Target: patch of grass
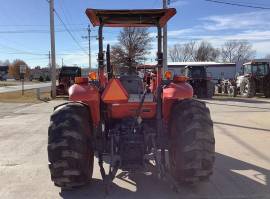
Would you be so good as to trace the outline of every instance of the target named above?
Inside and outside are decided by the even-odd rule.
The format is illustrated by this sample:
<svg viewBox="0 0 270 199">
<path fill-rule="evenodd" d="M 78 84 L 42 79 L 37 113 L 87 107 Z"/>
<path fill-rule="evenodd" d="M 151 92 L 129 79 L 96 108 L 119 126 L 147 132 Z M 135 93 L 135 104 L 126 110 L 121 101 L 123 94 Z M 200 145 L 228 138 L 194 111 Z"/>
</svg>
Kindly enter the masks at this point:
<svg viewBox="0 0 270 199">
<path fill-rule="evenodd" d="M 44 101 L 48 101 L 51 99 L 50 96 L 50 92 L 41 92 L 40 94 L 41 100 L 38 100 L 37 98 L 36 89 L 32 89 L 34 90 L 28 90 L 24 91 L 24 95 L 23 96 L 21 91 L 20 91 L 4 93 L 0 93 L 0 102 L 6 102 L 23 103 L 38 103 Z"/>
<path fill-rule="evenodd" d="M 0 82 L 0 87 L 10 86 L 14 86 L 14 83 Z"/>
</svg>

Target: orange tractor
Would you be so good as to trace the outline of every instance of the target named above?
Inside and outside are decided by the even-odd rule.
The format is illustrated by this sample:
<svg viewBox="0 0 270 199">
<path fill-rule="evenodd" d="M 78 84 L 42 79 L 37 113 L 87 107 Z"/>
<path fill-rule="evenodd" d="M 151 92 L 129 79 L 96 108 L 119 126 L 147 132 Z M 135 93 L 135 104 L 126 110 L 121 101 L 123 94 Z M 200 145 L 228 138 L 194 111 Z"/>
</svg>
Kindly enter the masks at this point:
<svg viewBox="0 0 270 199">
<path fill-rule="evenodd" d="M 176 13 L 175 9 L 171 8 L 167 9 L 131 10 L 105 10 L 87 9 L 86 13 L 93 25 L 99 27 L 98 78 L 92 73 L 88 78 L 76 77 L 76 83 L 69 88 L 69 101 L 54 108 L 48 132 L 48 149 L 49 167 L 51 174 L 51 178 L 55 185 L 65 189 L 70 189 L 85 185 L 92 177 L 94 162 L 94 154 L 97 157 L 101 175 L 106 185 L 113 181 L 118 170 L 127 171 L 144 171 L 150 165 L 157 169 L 158 174 L 163 178 L 171 179 L 175 183 L 193 183 L 203 180 L 207 180 L 213 171 L 215 144 L 213 125 L 209 111 L 204 102 L 193 100 L 193 89 L 186 81 L 186 77 L 176 76 L 172 77 L 170 72 L 162 72 L 163 60 L 162 45 L 162 28 Z M 108 47 L 106 54 L 106 65 L 105 63 L 103 47 L 103 27 L 157 27 L 157 63 L 154 74 L 146 81 L 134 71 L 118 76 L 114 75 L 113 68 L 110 63 L 110 53 Z M 103 165 L 105 160 L 109 165 L 109 172 L 105 172 Z"/>
</svg>

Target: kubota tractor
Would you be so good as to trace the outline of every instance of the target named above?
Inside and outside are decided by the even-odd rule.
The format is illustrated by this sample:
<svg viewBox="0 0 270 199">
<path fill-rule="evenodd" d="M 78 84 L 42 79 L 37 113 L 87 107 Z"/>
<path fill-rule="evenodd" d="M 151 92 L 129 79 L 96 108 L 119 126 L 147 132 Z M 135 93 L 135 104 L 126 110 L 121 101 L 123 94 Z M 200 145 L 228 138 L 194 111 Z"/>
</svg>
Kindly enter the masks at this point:
<svg viewBox="0 0 270 199">
<path fill-rule="evenodd" d="M 81 186 L 89 182 L 92 177 L 94 162 L 94 153 L 97 157 L 102 178 L 107 186 L 113 180 L 118 170 L 127 171 L 145 171 L 150 164 L 157 169 L 157 173 L 163 178 L 170 179 L 176 183 L 193 183 L 203 180 L 207 180 L 213 171 L 215 149 L 215 142 L 212 122 L 209 110 L 203 102 L 192 99 L 193 89 L 186 81 L 186 77 L 180 76 L 171 77 L 166 71 L 166 79 L 162 78 L 163 55 L 162 50 L 162 28 L 176 13 L 176 9 L 170 8 L 168 9 L 131 10 L 105 10 L 87 9 L 86 13 L 93 25 L 99 27 L 98 79 L 92 73 L 90 79 L 81 77 L 76 78 L 76 84 L 70 87 L 69 92 L 70 101 L 55 107 L 48 131 L 48 149 L 49 167 L 51 174 L 51 178 L 55 185 L 65 189 L 69 189 Z M 136 72 L 115 76 L 109 61 L 109 47 L 107 51 L 107 63 L 105 64 L 103 45 L 103 27 L 157 27 L 157 59 L 156 72 L 151 77 L 148 85 L 143 82 L 143 78 L 139 77 Z M 103 165 L 104 161 L 110 165 L 109 172 L 105 172 Z"/>
</svg>

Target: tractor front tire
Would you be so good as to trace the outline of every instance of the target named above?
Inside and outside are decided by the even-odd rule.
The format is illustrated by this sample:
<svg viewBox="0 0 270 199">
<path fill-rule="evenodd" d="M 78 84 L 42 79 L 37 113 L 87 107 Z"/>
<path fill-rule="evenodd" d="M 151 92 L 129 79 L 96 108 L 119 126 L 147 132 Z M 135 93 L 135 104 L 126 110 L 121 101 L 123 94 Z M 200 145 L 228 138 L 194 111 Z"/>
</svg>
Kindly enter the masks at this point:
<svg viewBox="0 0 270 199">
<path fill-rule="evenodd" d="M 237 88 L 234 86 L 230 85 L 229 88 L 229 96 L 234 97 L 238 96 L 237 95 Z"/>
<path fill-rule="evenodd" d="M 213 167 L 215 158 L 215 141 L 213 129 L 213 123 L 211 119 L 209 109 L 205 105 L 205 103 L 194 100 L 182 100 L 173 105 L 170 120 L 169 149 L 170 170 L 173 178 L 179 183 L 193 184 L 200 181 L 208 180 L 213 171 Z"/>
<path fill-rule="evenodd" d="M 60 187 L 63 189 L 70 189 L 87 184 L 92 177 L 94 158 L 93 149 L 91 145 L 91 137 L 90 116 L 88 108 L 84 104 L 70 102 L 59 106 L 55 110 L 51 117 L 50 124 L 48 131 L 48 151 L 49 167 L 51 175 L 51 178 L 55 185 Z"/>
<path fill-rule="evenodd" d="M 249 78 L 244 78 L 242 82 L 241 81 L 240 89 L 240 93 L 242 97 L 251 98 L 255 96 L 256 94 L 256 90 L 255 86 L 256 88 L 255 81 L 253 79 Z"/>
</svg>

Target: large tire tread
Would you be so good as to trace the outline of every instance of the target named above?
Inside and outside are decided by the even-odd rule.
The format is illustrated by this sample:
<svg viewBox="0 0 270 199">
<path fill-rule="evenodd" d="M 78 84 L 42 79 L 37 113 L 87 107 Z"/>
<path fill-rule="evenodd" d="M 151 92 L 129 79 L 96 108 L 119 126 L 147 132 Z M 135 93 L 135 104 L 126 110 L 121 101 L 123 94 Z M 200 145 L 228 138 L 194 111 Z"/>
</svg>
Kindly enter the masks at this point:
<svg viewBox="0 0 270 199">
<path fill-rule="evenodd" d="M 251 98 L 255 96 L 256 94 L 256 87 L 255 82 L 254 80 L 249 78 L 245 78 L 242 82 L 240 86 L 240 92 L 242 97 Z M 244 92 L 245 88 L 245 87 L 248 83 L 249 87 L 249 88 L 247 92 Z"/>
<path fill-rule="evenodd" d="M 170 143 L 176 143 L 176 145 L 170 145 L 170 147 L 174 147 L 176 158 L 176 166 L 173 168 L 171 168 L 173 177 L 180 183 L 194 183 L 208 179 L 213 172 L 213 166 L 215 158 L 215 141 L 213 129 L 213 123 L 210 116 L 210 112 L 203 102 L 198 101 L 194 100 L 183 100 L 174 105 L 172 110 L 170 123 L 171 122 Z M 169 148 L 169 154 L 171 149 Z"/>
<path fill-rule="evenodd" d="M 88 109 L 83 104 L 70 102 L 57 107 L 51 117 L 51 121 L 48 132 L 48 151 L 49 167 L 51 175 L 51 178 L 55 185 L 65 189 L 70 189 L 84 185 L 89 182 L 90 178 L 92 177 L 93 167 L 93 150 L 89 141 L 90 141 L 91 137 L 87 135 L 88 132 L 90 136 L 90 117 Z"/>
</svg>

